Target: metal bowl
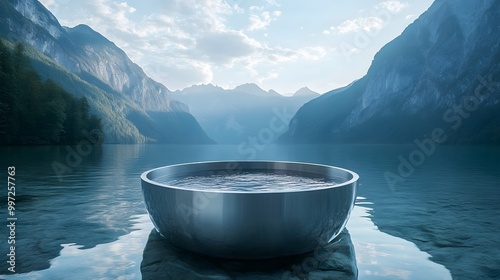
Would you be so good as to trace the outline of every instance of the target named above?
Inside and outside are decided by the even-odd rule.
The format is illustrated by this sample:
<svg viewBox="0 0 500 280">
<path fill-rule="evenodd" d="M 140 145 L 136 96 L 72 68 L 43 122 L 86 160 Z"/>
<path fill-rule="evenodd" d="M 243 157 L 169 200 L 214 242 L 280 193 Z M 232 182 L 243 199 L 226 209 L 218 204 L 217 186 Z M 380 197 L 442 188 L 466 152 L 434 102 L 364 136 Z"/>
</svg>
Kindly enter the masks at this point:
<svg viewBox="0 0 500 280">
<path fill-rule="evenodd" d="M 205 162 L 181 164 L 162 167 L 144 172 L 141 176 L 143 193 L 148 213 L 157 231 L 173 244 L 191 251 L 216 257 L 240 259 L 258 259 L 288 256 L 312 251 L 334 239 L 344 229 L 354 204 L 359 176 L 352 171 L 330 166 L 306 163 L 271 161 L 225 161 L 221 162 Z M 335 180 L 337 184 L 332 183 L 320 188 L 284 191 L 241 191 L 193 190 L 159 183 L 154 180 L 161 178 L 175 178 L 209 173 L 214 174 L 235 174 L 253 172 L 282 173 L 307 177 L 322 178 L 326 180 Z"/>
</svg>

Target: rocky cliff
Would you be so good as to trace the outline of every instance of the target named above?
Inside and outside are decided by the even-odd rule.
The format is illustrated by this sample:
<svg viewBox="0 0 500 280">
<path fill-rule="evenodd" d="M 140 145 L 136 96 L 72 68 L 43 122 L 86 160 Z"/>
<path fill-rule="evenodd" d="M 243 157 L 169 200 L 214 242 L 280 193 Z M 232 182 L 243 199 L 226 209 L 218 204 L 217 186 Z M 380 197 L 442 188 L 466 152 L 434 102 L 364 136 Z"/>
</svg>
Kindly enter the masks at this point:
<svg viewBox="0 0 500 280">
<path fill-rule="evenodd" d="M 500 40 L 500 2 L 492 0 L 478 1 L 466 1 L 436 0 L 430 8 L 413 23 L 398 37 L 382 48 L 375 56 L 366 76 L 344 88 L 332 91 L 308 103 L 299 110 L 290 123 L 288 131 L 280 138 L 280 142 L 297 143 L 410 143 L 417 139 L 428 137 L 434 132 L 443 134 L 440 140 L 449 144 L 460 143 L 465 144 L 500 143 Z"/>
</svg>

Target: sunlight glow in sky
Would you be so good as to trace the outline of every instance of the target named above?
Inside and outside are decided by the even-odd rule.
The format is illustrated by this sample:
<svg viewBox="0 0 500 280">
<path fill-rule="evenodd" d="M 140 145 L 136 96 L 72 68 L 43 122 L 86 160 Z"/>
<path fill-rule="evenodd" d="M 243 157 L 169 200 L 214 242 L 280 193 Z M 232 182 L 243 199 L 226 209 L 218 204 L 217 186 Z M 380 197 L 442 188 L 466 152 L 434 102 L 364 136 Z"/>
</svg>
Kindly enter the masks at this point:
<svg viewBox="0 0 500 280">
<path fill-rule="evenodd" d="M 328 0 L 305 1 L 263 0 L 244 1 L 240 0 L 208 0 L 204 1 L 190 0 L 93 0 L 81 1 L 59 0 L 40 0 L 59 20 L 62 25 L 72 27 L 79 24 L 86 24 L 112 41 L 119 47 L 152 78 L 162 83 L 171 90 L 181 89 L 195 84 L 210 83 L 226 88 L 231 88 L 244 83 L 255 83 L 266 90 L 273 89 L 283 94 L 291 93 L 305 86 L 321 93 L 346 85 L 365 74 L 375 54 L 380 48 L 399 34 L 432 4 L 432 0 L 409 0 L 405 1 L 365 0 L 340 1 Z"/>
</svg>

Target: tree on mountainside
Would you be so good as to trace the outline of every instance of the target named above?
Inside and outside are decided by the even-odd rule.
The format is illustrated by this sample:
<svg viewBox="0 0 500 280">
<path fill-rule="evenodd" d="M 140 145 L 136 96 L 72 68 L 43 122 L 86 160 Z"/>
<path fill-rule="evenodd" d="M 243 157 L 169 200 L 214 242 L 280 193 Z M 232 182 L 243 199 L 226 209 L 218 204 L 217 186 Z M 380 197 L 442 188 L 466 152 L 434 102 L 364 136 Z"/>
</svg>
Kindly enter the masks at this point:
<svg viewBox="0 0 500 280">
<path fill-rule="evenodd" d="M 90 112 L 90 107 L 85 97 L 77 98 L 72 95 L 50 80 L 43 81 L 30 65 L 28 58 L 24 54 L 24 46 L 17 43 L 12 52 L 0 40 L 0 144 L 7 145 L 13 145 L 26 144 L 30 145 L 43 144 L 76 144 L 85 137 L 83 131 L 90 131 L 96 129 L 101 129 L 101 120 Z"/>
</svg>

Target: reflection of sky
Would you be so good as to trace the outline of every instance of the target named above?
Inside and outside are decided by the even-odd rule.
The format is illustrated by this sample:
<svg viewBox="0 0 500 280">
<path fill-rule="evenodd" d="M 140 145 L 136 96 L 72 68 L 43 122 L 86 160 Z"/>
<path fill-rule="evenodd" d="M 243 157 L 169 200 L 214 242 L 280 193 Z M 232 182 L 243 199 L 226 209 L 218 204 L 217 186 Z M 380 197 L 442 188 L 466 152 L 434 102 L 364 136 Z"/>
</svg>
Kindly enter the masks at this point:
<svg viewBox="0 0 500 280">
<path fill-rule="evenodd" d="M 141 279 L 140 266 L 143 254 L 152 226 L 145 212 L 140 186 L 139 174 L 151 168 L 175 163 L 208 160 L 235 159 L 249 159 L 244 155 L 238 154 L 236 146 L 188 146 L 184 147 L 157 145 L 105 145 L 95 158 L 87 158 L 66 177 L 63 183 L 58 182 L 48 162 L 53 162 L 56 147 L 18 148 L 0 149 L 0 154 L 5 155 L 0 160 L 4 165 L 15 164 L 22 172 L 18 178 L 23 187 L 19 194 L 19 219 L 24 222 L 19 225 L 19 267 L 23 264 L 33 269 L 45 269 L 50 259 L 50 268 L 25 274 L 15 275 L 13 279 Z M 387 160 L 407 151 L 407 147 L 400 147 L 395 151 L 369 146 L 348 147 L 344 146 L 301 148 L 293 147 L 269 146 L 259 153 L 258 159 L 290 160 L 323 163 L 345 167 L 357 171 L 366 185 L 360 186 L 358 194 L 365 196 L 370 200 L 359 198 L 347 226 L 355 249 L 360 279 L 421 279 L 423 274 L 430 279 L 451 279 L 450 274 L 444 267 L 429 260 L 430 255 L 420 250 L 412 243 L 380 231 L 374 222 L 381 228 L 390 226 L 402 232 L 401 236 L 411 238 L 421 233 L 422 228 L 435 230 L 436 225 L 442 225 L 442 216 L 448 220 L 467 219 L 470 228 L 466 231 L 470 235 L 477 225 L 488 225 L 470 240 L 472 248 L 453 247 L 449 250 L 434 246 L 433 240 L 444 242 L 454 232 L 436 231 L 421 248 L 430 248 L 443 257 L 454 256 L 458 251 L 484 249 L 479 243 L 491 244 L 490 248 L 494 248 L 495 239 L 488 234 L 496 225 L 488 219 L 482 220 L 469 213 L 486 213 L 481 217 L 493 217 L 498 211 L 493 207 L 498 189 L 490 187 L 498 177 L 498 153 L 491 153 L 491 163 L 479 161 L 474 167 L 486 172 L 476 174 L 492 177 L 483 184 L 475 184 L 475 192 L 469 193 L 468 183 L 460 189 L 458 182 L 474 178 L 472 172 L 466 157 L 455 155 L 455 150 L 448 152 L 445 147 L 441 148 L 446 157 L 437 155 L 426 165 L 419 168 L 437 170 L 434 177 L 415 176 L 409 179 L 419 180 L 413 187 L 400 187 L 396 193 L 391 193 L 382 175 L 384 170 L 391 170 L 399 163 Z M 448 188 L 439 188 L 424 183 L 436 179 L 453 182 Z M 495 253 L 485 252 L 481 259 L 492 258 L 484 263 L 494 267 Z M 423 207 L 440 211 L 441 217 L 419 211 Z M 466 206 L 460 208 L 440 207 L 452 202 L 458 205 L 457 199 Z M 440 165 L 455 168 L 451 170 L 445 169 L 448 175 L 444 177 L 438 170 Z M 460 265 L 471 259 L 471 254 L 466 254 Z M 66 154 L 61 151 L 59 160 L 63 161 Z M 486 150 L 479 156 L 483 157 L 491 150 Z M 449 161 L 441 162 L 449 156 L 454 156 Z M 490 212 L 477 212 L 483 207 Z M 447 202 L 445 194 L 449 194 L 451 202 Z M 420 223 L 421 227 L 411 227 L 416 223 Z"/>
<path fill-rule="evenodd" d="M 369 208 L 371 203 L 366 201 L 364 197 L 358 197 L 350 219 L 347 225 L 355 248 L 359 277 L 359 279 L 452 279 L 450 272 L 444 266 L 435 263 L 429 260 L 430 255 L 419 250 L 416 245 L 410 242 L 379 231 L 377 227 L 370 219 Z"/>
<path fill-rule="evenodd" d="M 450 272 L 441 265 L 429 260 L 430 255 L 421 251 L 412 243 L 379 231 L 370 219 L 369 204 L 364 198 L 358 196 L 358 202 L 352 213 L 347 227 L 354 245 L 359 273 L 359 279 L 451 279 Z M 117 241 L 98 245 L 89 249 L 81 249 L 79 245 L 73 244 L 64 244 L 59 256 L 51 260 L 49 269 L 22 274 L 14 275 L 10 279 L 61 279 L 65 278 L 78 279 L 141 279 L 140 265 L 142 260 L 143 253 L 152 225 L 147 215 L 137 215 L 132 217 L 133 231 L 126 235 L 119 237 Z"/>
<path fill-rule="evenodd" d="M 62 249 L 59 256 L 51 260 L 49 269 L 22 274 L 14 275 L 8 279 L 98 279 L 118 279 L 122 280 L 137 279 L 141 279 L 140 265 L 142 260 L 142 252 L 148 239 L 148 236 L 152 228 L 148 215 L 137 215 L 131 218 L 134 224 L 132 233 L 119 237 L 117 241 L 98 245 L 90 249 L 80 249 L 81 246 L 74 244 L 62 244 Z"/>
</svg>

